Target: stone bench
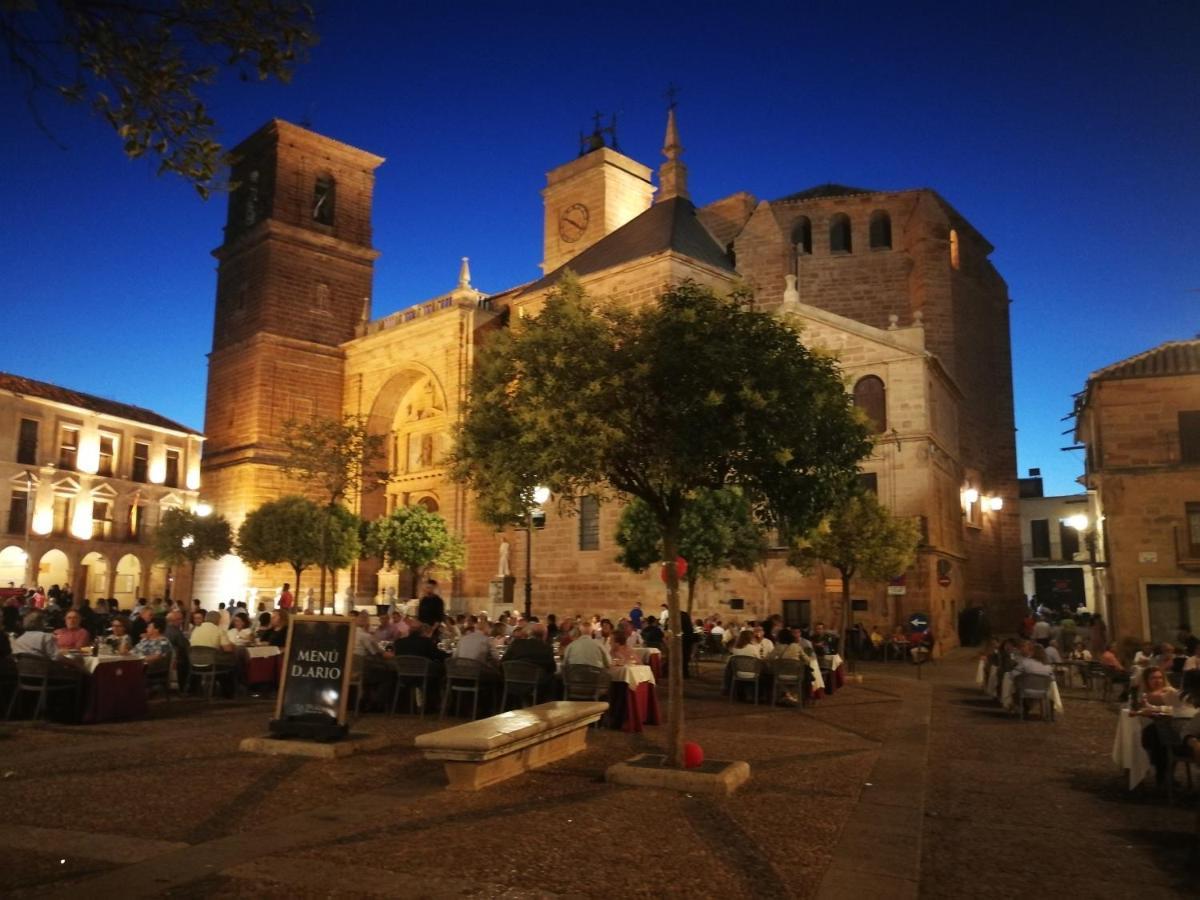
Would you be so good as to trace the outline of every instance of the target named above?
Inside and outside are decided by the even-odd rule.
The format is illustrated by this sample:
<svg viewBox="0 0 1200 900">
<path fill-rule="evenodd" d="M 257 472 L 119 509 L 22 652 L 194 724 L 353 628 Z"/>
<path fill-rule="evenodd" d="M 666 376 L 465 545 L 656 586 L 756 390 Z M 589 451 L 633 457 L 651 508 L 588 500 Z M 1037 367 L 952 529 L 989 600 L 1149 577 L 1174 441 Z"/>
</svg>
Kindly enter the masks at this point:
<svg viewBox="0 0 1200 900">
<path fill-rule="evenodd" d="M 415 745 L 427 759 L 443 761 L 449 790 L 474 791 L 560 759 L 586 749 L 586 727 L 599 720 L 609 705 L 604 702 L 553 701 L 417 736 Z"/>
</svg>

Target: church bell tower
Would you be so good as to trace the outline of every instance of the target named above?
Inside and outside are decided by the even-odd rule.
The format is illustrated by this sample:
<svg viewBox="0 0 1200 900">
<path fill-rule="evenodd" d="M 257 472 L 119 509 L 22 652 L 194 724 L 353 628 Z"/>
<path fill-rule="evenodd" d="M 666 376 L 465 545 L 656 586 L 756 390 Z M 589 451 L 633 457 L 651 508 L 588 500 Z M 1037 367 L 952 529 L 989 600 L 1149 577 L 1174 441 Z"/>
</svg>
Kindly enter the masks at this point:
<svg viewBox="0 0 1200 900">
<path fill-rule="evenodd" d="M 213 341 L 209 361 L 205 430 L 207 438 L 203 462 L 205 500 L 237 527 L 249 510 L 289 489 L 278 467 L 284 422 L 342 415 L 343 343 L 354 337 L 357 327 L 369 314 L 376 251 L 371 245 L 371 207 L 375 170 L 384 159 L 280 120 L 271 120 L 234 149 L 231 178 L 235 187 L 230 195 L 223 244 L 213 252 L 218 261 Z"/>
</svg>

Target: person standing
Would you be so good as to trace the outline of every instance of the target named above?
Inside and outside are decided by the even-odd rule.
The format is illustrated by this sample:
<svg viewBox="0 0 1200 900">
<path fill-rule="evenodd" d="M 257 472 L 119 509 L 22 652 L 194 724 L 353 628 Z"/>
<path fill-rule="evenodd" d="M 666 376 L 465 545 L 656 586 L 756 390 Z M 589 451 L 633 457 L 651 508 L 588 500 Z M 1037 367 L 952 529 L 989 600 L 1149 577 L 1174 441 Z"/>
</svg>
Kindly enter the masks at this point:
<svg viewBox="0 0 1200 900">
<path fill-rule="evenodd" d="M 425 591 L 419 600 L 417 616 L 418 620 L 434 629 L 441 624 L 445 616 L 445 603 L 443 599 L 437 592 L 437 580 L 430 579 L 425 582 Z"/>
<path fill-rule="evenodd" d="M 295 604 L 295 600 L 290 588 L 290 583 L 283 583 L 281 593 L 279 599 L 279 608 L 284 610 L 291 611 Z"/>
<path fill-rule="evenodd" d="M 643 611 L 641 602 L 637 602 L 629 612 L 628 617 L 635 630 L 640 630 L 642 626 Z"/>
</svg>

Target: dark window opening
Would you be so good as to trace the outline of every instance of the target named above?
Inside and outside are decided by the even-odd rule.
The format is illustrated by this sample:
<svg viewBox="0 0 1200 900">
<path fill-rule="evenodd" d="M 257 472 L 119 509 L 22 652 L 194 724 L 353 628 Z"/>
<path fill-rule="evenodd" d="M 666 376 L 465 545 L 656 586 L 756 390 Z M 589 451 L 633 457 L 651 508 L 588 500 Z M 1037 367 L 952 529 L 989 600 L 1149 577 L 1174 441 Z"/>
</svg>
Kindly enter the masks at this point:
<svg viewBox="0 0 1200 900">
<path fill-rule="evenodd" d="M 111 436 L 101 435 L 99 441 L 99 458 L 97 474 L 108 477 L 113 477 L 114 470 L 115 439 Z"/>
<path fill-rule="evenodd" d="M 7 531 L 11 534 L 21 534 L 25 532 L 28 526 L 28 491 L 12 491 L 10 502 Z"/>
<path fill-rule="evenodd" d="M 110 503 L 106 501 L 94 501 L 92 513 L 92 537 L 96 539 L 107 540 L 111 539 L 112 524 Z"/>
<path fill-rule="evenodd" d="M 1178 420 L 1180 439 L 1180 458 L 1182 462 L 1200 462 L 1200 411 L 1179 411 Z"/>
<path fill-rule="evenodd" d="M 1078 530 L 1064 522 L 1060 522 L 1061 559 L 1066 560 L 1074 560 L 1075 556 L 1080 551 L 1080 535 Z"/>
<path fill-rule="evenodd" d="M 1030 521 L 1031 533 L 1031 557 L 1035 559 L 1049 559 L 1051 555 L 1049 520 L 1040 519 Z"/>
<path fill-rule="evenodd" d="M 599 549 L 600 530 L 599 501 L 595 496 L 588 495 L 581 498 L 580 503 L 579 530 L 579 547 L 581 551 Z"/>
<path fill-rule="evenodd" d="M 886 397 L 886 390 L 883 380 L 873 375 L 868 375 L 859 380 L 854 386 L 853 399 L 855 406 L 862 410 L 870 420 L 875 434 L 882 434 L 887 428 Z"/>
<path fill-rule="evenodd" d="M 830 221 L 830 253 L 852 253 L 852 237 L 851 224 L 849 218 L 846 214 L 836 214 Z"/>
<path fill-rule="evenodd" d="M 39 423 L 35 420 L 22 418 L 20 422 L 19 435 L 17 451 L 17 462 L 22 464 L 37 465 L 38 429 Z"/>
<path fill-rule="evenodd" d="M 63 469 L 74 470 L 77 465 L 77 460 L 79 433 L 75 428 L 63 428 L 61 434 L 58 467 Z"/>
<path fill-rule="evenodd" d="M 314 221 L 326 225 L 332 225 L 334 220 L 336 194 L 335 183 L 331 177 L 321 176 L 315 181 L 312 206 L 312 217 Z"/>
<path fill-rule="evenodd" d="M 878 477 L 877 473 L 869 472 L 863 472 L 858 474 L 858 484 L 860 489 L 865 493 L 870 493 L 878 496 Z"/>
<path fill-rule="evenodd" d="M 892 233 L 890 217 L 885 211 L 876 211 L 871 215 L 869 229 L 869 243 L 871 249 L 892 249 Z"/>
<path fill-rule="evenodd" d="M 180 453 L 178 450 L 168 449 L 165 456 L 165 475 L 164 484 L 169 487 L 179 487 L 180 465 Z"/>
<path fill-rule="evenodd" d="M 142 442 L 134 442 L 131 475 L 131 480 L 136 482 L 147 483 L 148 476 L 149 444 Z"/>
<path fill-rule="evenodd" d="M 1188 559 L 1194 559 L 1200 558 L 1200 503 L 1186 503 L 1186 510 L 1188 549 Z"/>
<path fill-rule="evenodd" d="M 806 217 L 801 217 L 794 226 L 792 232 L 791 240 L 797 255 L 811 255 L 812 251 L 812 230 L 810 220 Z"/>
</svg>

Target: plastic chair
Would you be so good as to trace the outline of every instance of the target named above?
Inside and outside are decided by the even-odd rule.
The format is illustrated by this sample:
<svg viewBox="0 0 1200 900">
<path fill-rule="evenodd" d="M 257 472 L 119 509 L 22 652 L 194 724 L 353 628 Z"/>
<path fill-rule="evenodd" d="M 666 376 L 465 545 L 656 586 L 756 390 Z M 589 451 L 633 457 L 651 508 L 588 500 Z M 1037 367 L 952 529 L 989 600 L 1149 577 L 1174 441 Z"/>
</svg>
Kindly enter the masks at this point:
<svg viewBox="0 0 1200 900">
<path fill-rule="evenodd" d="M 459 708 L 458 704 L 463 696 L 468 694 L 472 695 L 472 720 L 477 719 L 479 698 L 483 676 L 483 664 L 476 660 L 453 658 L 446 660 L 446 680 L 443 691 L 441 708 L 439 718 L 445 718 L 451 695 L 455 696 L 456 712 Z"/>
<path fill-rule="evenodd" d="M 525 699 L 532 698 L 532 706 L 538 703 L 538 696 L 543 670 L 529 661 L 516 660 L 503 662 L 502 667 L 504 683 L 500 709 L 501 713 L 507 709 L 507 701 L 510 694 L 518 700 L 523 708 Z"/>
<path fill-rule="evenodd" d="M 758 706 L 760 680 L 763 668 L 762 661 L 755 657 L 736 655 L 730 657 L 731 679 L 729 699 L 732 704 L 737 694 L 739 685 L 752 683 L 754 687 L 754 703 Z"/>
<path fill-rule="evenodd" d="M 802 708 L 805 678 L 808 668 L 801 660 L 791 659 L 778 659 L 773 661 L 771 668 L 774 676 L 771 692 L 771 706 L 777 705 L 780 698 L 789 688 L 793 689 L 797 698 L 797 708 Z"/>
<path fill-rule="evenodd" d="M 48 658 L 31 654 L 17 654 L 15 658 L 17 674 L 15 687 L 6 714 L 6 719 L 11 719 L 20 697 L 24 693 L 33 693 L 38 696 L 32 720 L 37 721 L 45 710 L 48 703 L 49 696 L 56 693 L 75 693 L 77 704 L 81 696 L 81 676 L 67 677 L 53 674 L 52 661 Z"/>
<path fill-rule="evenodd" d="M 1053 676 L 1046 675 L 1026 674 L 1017 675 L 1014 680 L 1014 690 L 1020 718 L 1025 720 L 1026 716 L 1025 700 L 1036 700 L 1041 702 L 1043 720 L 1049 722 L 1054 721 L 1054 713 L 1053 704 L 1050 697 L 1050 687 L 1054 682 Z"/>
<path fill-rule="evenodd" d="M 409 709 L 414 712 L 419 705 L 419 714 L 423 718 L 428 697 L 428 684 L 430 676 L 431 662 L 428 658 L 408 655 L 402 655 L 394 658 L 391 663 L 396 675 L 396 683 L 391 703 L 390 713 L 395 714 L 401 690 L 405 688 L 409 689 Z"/>
</svg>

